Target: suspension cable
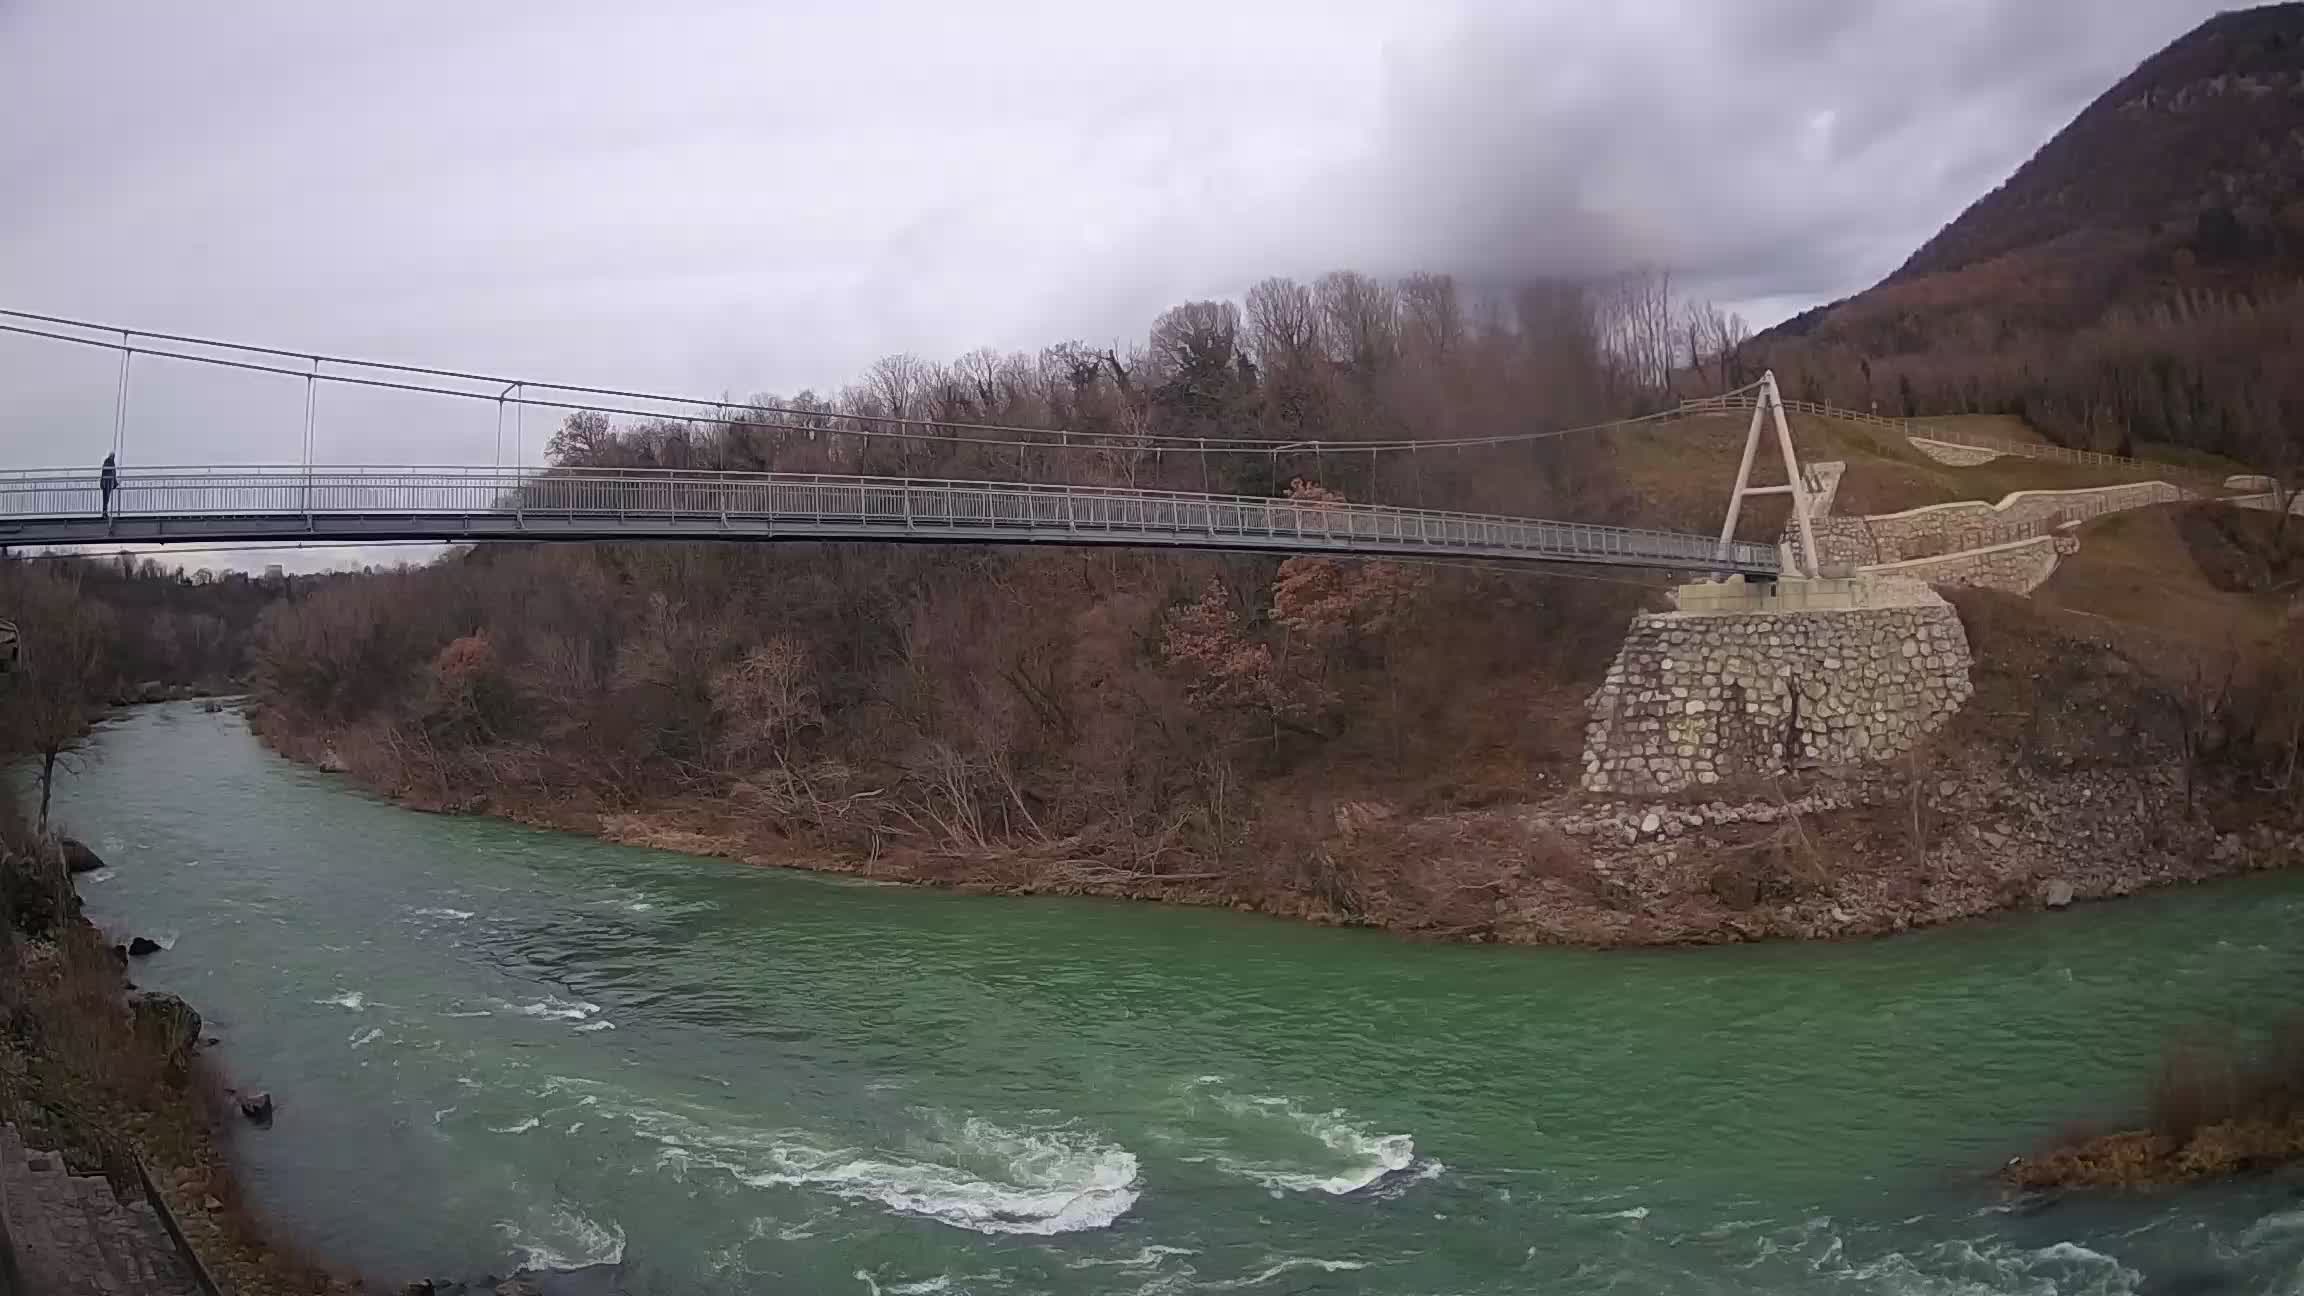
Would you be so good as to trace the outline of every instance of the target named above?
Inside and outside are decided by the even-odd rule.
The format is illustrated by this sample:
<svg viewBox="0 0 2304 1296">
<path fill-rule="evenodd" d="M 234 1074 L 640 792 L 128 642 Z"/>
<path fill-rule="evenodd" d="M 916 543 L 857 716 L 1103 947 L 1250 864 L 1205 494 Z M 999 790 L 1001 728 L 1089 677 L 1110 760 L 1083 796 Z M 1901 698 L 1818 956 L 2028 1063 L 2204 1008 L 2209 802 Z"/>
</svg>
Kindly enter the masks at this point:
<svg viewBox="0 0 2304 1296">
<path fill-rule="evenodd" d="M 326 355 L 177 334 L 145 332 L 2 308 L 0 316 L 118 334 L 120 342 L 0 322 L 0 332 L 244 371 L 306 377 L 308 370 L 132 344 L 130 339 L 160 341 L 427 378 L 490 383 L 515 389 L 511 405 L 572 412 L 590 412 L 697 424 L 998 447 L 1065 450 L 1202 449 L 1210 453 L 1269 454 L 1330 450 L 1370 453 L 1522 444 L 1682 418 L 1680 409 L 1550 431 L 1429 440 L 1347 441 L 1141 434 L 857 414 L 508 378 L 456 370 Z M 428 383 L 325 372 L 318 381 L 463 399 L 503 401 L 505 397 Z M 606 400 L 654 402 L 735 413 L 682 414 L 611 404 Z M 528 395 L 528 390 L 608 398 L 603 401 L 568 401 Z M 1735 396 L 1760 386 L 1755 382 L 1722 395 Z"/>
</svg>

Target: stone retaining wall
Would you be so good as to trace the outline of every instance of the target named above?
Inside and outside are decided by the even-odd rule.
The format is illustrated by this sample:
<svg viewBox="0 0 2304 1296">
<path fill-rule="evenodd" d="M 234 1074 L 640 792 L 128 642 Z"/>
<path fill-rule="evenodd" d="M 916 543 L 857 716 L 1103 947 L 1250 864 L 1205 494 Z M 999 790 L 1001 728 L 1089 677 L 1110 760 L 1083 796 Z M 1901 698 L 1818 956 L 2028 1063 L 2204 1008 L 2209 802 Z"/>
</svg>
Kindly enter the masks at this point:
<svg viewBox="0 0 2304 1296">
<path fill-rule="evenodd" d="M 2053 526 L 2106 513 L 2185 499 L 2186 491 L 2170 483 L 2156 481 L 2072 490 L 2015 492 L 1996 504 L 1979 501 L 1959 501 L 1889 514 L 1833 517 L 1829 512 L 1844 465 L 1837 463 L 1812 464 L 1813 472 L 1829 471 L 1830 493 L 1820 493 L 1811 524 L 1825 565 L 1843 564 L 1863 568 L 1896 564 L 2000 546 L 2035 538 Z M 1800 552 L 1796 526 L 1787 523 L 1781 542 Z"/>
<path fill-rule="evenodd" d="M 1945 722 L 1971 694 L 1969 646 L 1957 614 L 1940 596 L 1915 584 L 1906 604 L 1844 611 L 1736 614 L 1659 613 L 1639 615 L 1590 706 L 1583 784 L 1588 791 L 1624 794 L 1667 793 L 1811 765 L 1842 766 L 1890 759 Z"/>
<path fill-rule="evenodd" d="M 2079 539 L 2067 532 L 1930 558 L 1861 567 L 1864 575 L 1913 578 L 1935 586 L 1951 585 L 1994 589 L 2021 595 L 2032 593 L 2052 575 L 2061 557 L 2078 551 Z"/>
<path fill-rule="evenodd" d="M 1823 461 L 1803 465 L 1803 477 L 1809 496 L 1811 522 L 1824 563 L 1856 563 L 1857 559 L 1841 556 L 1852 547 L 1843 534 L 1847 520 L 1832 517 L 1839 486 L 1844 476 L 1846 464 L 1840 461 Z M 1780 540 L 1797 562 L 1801 554 L 1801 541 L 1796 521 L 1788 518 Z"/>
<path fill-rule="evenodd" d="M 1870 565 L 1881 561 L 1880 551 L 1866 519 L 1861 517 L 1818 516 L 1810 520 L 1824 564 Z M 1797 553 L 1798 543 L 1796 535 L 1789 541 Z"/>
<path fill-rule="evenodd" d="M 2004 451 L 1956 444 L 1917 437 L 1907 439 L 1912 447 L 1931 460 L 1951 466 L 1967 467 L 1985 464 L 2003 456 Z"/>
<path fill-rule="evenodd" d="M 2063 522 L 2184 499 L 2187 493 L 2171 483 L 2155 481 L 2076 490 L 2015 492 L 1996 505 L 1970 500 L 1863 518 L 1873 549 L 1872 563 L 1890 563 L 1948 554 L 2010 542 L 2012 529 L 2051 527 Z"/>
</svg>

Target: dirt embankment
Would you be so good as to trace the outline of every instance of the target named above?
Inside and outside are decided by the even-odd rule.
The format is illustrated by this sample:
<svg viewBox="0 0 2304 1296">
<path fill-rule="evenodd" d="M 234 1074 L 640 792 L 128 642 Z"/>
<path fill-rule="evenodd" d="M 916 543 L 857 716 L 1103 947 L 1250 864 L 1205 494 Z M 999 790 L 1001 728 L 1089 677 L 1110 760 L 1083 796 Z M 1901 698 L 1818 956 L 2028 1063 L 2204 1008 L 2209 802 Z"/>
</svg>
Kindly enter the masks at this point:
<svg viewBox="0 0 2304 1296">
<path fill-rule="evenodd" d="M 1637 946 L 1879 935 L 2011 909 L 2052 907 L 2295 863 L 2304 849 L 2285 796 L 2267 796 L 2217 704 L 2201 697 L 2188 650 L 2157 658 L 2153 643 L 2005 596 L 1974 594 L 1958 599 L 1977 658 L 1975 700 L 1925 748 L 1881 769 L 1800 771 L 1767 785 L 1717 790 L 1709 799 L 1668 802 L 1601 800 L 1565 792 L 1459 810 L 1372 800 L 1294 798 L 1291 815 L 1267 814 L 1254 833 L 1262 858 L 1252 865 L 1217 860 L 1155 871 L 1128 868 L 1075 842 L 1038 842 L 972 855 L 890 848 L 871 853 L 827 847 L 781 828 L 747 789 L 612 808 L 581 797 L 518 799 L 499 793 L 446 804 L 335 755 L 358 735 L 316 733 L 259 710 L 256 731 L 289 757 L 335 767 L 416 809 L 486 814 L 637 846 L 991 893 L 1088 895 L 1208 905 L 1462 941 Z M 1562 787 L 1559 771 L 1531 771 L 1531 785 Z"/>
<path fill-rule="evenodd" d="M 256 1296 L 356 1291 L 270 1239 L 243 1200 L 228 1152 L 228 1125 L 242 1118 L 220 1072 L 203 1053 L 199 1014 L 175 996 L 133 990 L 116 949 L 80 913 L 59 861 L 16 846 L 0 846 L 9 912 L 0 913 L 0 1120 L 14 1124 L 30 1146 L 61 1152 L 75 1173 L 103 1173 L 130 1200 L 142 1193 L 135 1165 L 140 1161 L 192 1247 L 224 1290 Z"/>
</svg>

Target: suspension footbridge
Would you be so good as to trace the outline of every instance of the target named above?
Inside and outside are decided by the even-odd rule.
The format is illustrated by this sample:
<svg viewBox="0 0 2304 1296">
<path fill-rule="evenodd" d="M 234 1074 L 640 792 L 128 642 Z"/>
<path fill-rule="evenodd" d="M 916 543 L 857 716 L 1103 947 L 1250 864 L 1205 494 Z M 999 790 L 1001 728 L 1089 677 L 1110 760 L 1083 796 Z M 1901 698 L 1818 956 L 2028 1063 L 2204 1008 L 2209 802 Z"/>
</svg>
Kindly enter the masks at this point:
<svg viewBox="0 0 2304 1296">
<path fill-rule="evenodd" d="M 1541 518 L 1338 501 L 1325 495 L 1256 496 L 1031 478 L 1032 465 L 1089 455 L 1106 466 L 1198 454 L 1204 478 L 1210 456 L 1288 457 L 1398 454 L 1537 441 L 1560 433 L 1400 443 L 1135 436 L 712 403 L 675 398 L 294 352 L 0 310 L 0 333 L 119 354 L 113 448 L 125 446 L 134 360 L 159 361 L 274 375 L 305 384 L 304 462 L 285 466 L 121 466 L 111 480 L 92 467 L 0 471 L 0 546 L 279 542 L 781 540 L 1162 547 L 1376 556 L 1427 556 L 1774 576 L 1784 568 L 1778 546 L 1714 536 Z M 1018 480 L 969 480 L 948 476 L 583 466 L 330 466 L 311 462 L 316 391 L 330 384 L 496 404 L 501 452 L 504 411 L 531 408 L 764 429 L 795 444 L 931 445 L 943 454 L 969 447 L 1016 464 Z"/>
</svg>

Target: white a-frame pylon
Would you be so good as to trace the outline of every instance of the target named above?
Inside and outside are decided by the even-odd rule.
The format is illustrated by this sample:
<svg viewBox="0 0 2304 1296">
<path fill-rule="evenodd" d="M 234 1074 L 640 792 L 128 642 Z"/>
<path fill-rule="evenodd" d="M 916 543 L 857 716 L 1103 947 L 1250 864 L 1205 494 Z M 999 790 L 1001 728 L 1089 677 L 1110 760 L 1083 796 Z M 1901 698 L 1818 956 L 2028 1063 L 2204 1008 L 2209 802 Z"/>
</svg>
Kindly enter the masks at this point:
<svg viewBox="0 0 2304 1296">
<path fill-rule="evenodd" d="M 1799 542 L 1796 571 L 1789 562 L 1785 574 L 1817 577 L 1819 556 L 1812 529 L 1810 499 L 1794 447 L 1773 370 L 1766 372 L 1758 385 L 1747 439 L 1720 538 L 1718 557 L 1724 563 L 1733 543 L 1744 499 L 1752 495 L 1789 494 Z M 1771 417 L 1786 476 L 1786 485 L 1754 486 L 1749 483 L 1763 432 L 1763 423 Z"/>
</svg>

